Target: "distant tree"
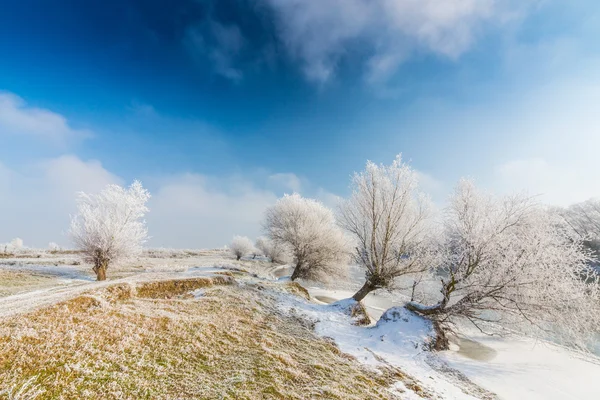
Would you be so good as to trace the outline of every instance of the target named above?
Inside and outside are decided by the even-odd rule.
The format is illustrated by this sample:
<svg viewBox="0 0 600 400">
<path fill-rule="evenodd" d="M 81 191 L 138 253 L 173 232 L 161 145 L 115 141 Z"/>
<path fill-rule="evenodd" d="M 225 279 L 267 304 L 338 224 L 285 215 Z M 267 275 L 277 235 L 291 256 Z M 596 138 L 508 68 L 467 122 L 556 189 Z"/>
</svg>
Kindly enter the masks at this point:
<svg viewBox="0 0 600 400">
<path fill-rule="evenodd" d="M 231 252 L 235 255 L 237 260 L 240 260 L 244 255 L 252 253 L 254 251 L 254 247 L 252 241 L 248 238 L 244 236 L 234 236 L 230 248 Z"/>
<path fill-rule="evenodd" d="M 13 249 L 18 249 L 16 250 L 23 248 L 24 244 L 23 240 L 20 238 L 13 238 L 10 243 L 10 247 Z"/>
<path fill-rule="evenodd" d="M 256 240 L 255 246 L 261 251 L 264 256 L 269 258 L 272 263 L 279 264 L 285 264 L 289 262 L 290 256 L 287 249 L 285 245 L 273 241 L 266 237 L 262 236 Z"/>
<path fill-rule="evenodd" d="M 301 197 L 299 194 L 291 194 L 279 199 L 276 204 L 266 210 L 263 228 L 267 235 L 274 245 L 287 248 L 292 256 L 295 266 L 291 279 L 294 280 L 300 278 L 320 280 L 342 274 L 347 266 L 347 242 L 342 231 L 337 226 L 333 212 L 318 201 Z"/>
<path fill-rule="evenodd" d="M 59 251 L 61 250 L 60 246 L 56 243 L 55 242 L 50 242 L 48 245 L 48 249 L 51 251 L 55 251 L 53 252 Z"/>
<path fill-rule="evenodd" d="M 585 245 L 593 252 L 596 259 L 600 258 L 600 199 L 591 199 L 581 203 L 574 204 L 565 209 L 557 209 L 557 211 L 564 219 L 568 226 L 574 230 L 583 240 Z"/>
<path fill-rule="evenodd" d="M 586 342 L 600 327 L 600 302 L 598 277 L 587 264 L 589 257 L 579 237 L 557 223 L 556 214 L 549 212 L 530 198 L 522 196 L 495 197 L 477 191 L 472 182 L 463 180 L 456 188 L 445 217 L 440 291 L 442 297 L 436 304 L 427 305 L 409 302 L 406 307 L 442 323 L 451 323 L 459 318 L 464 318 L 483 330 L 489 322 L 512 328 L 522 326 L 544 335 L 551 331 L 565 341 L 583 348 Z"/>
<path fill-rule="evenodd" d="M 76 247 L 81 250 L 86 261 L 91 263 L 99 281 L 106 279 L 106 272 L 109 265 L 141 253 L 143 243 L 148 239 L 146 224 L 143 218 L 148 211 L 146 204 L 150 196 L 149 192 L 145 189 L 139 181 L 134 181 L 130 188 L 124 188 L 118 185 L 109 185 L 98 194 L 79 193 L 77 201 L 78 213 L 71 219 L 70 236 Z"/>
<path fill-rule="evenodd" d="M 418 190 L 418 174 L 408 165 L 403 162 L 399 154 L 392 164 L 388 166 L 367 162 L 365 170 L 352 176 L 352 196 L 340 206 L 340 223 L 354 238 L 356 243 L 354 259 L 366 272 L 366 281 L 362 288 L 352 297 L 359 302 L 370 292 L 381 288 L 392 289 L 397 278 L 406 275 L 416 275 L 430 270 L 436 254 L 430 244 L 432 227 L 431 219 L 432 209 L 429 199 Z"/>
</svg>

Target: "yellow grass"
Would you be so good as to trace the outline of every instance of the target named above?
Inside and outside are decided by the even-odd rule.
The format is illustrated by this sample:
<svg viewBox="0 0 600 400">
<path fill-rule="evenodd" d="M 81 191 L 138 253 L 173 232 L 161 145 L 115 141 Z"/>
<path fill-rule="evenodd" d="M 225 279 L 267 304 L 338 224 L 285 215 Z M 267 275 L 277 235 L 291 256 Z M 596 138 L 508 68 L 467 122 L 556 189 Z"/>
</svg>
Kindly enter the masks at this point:
<svg viewBox="0 0 600 400">
<path fill-rule="evenodd" d="M 379 372 L 364 368 L 329 341 L 316 336 L 306 321 L 279 313 L 268 290 L 250 285 L 234 285 L 229 275 L 211 278 L 140 285 L 136 287 L 123 284 L 83 295 L 71 300 L 22 316 L 2 320 L 0 326 L 0 399 L 24 398 L 99 399 L 381 399 L 394 398 L 387 389 L 395 380 L 406 378 L 399 372 L 391 369 Z M 201 288 L 203 294 L 197 298 L 187 295 L 188 291 Z M 299 288 L 282 286 L 282 290 L 293 291 Z"/>
</svg>

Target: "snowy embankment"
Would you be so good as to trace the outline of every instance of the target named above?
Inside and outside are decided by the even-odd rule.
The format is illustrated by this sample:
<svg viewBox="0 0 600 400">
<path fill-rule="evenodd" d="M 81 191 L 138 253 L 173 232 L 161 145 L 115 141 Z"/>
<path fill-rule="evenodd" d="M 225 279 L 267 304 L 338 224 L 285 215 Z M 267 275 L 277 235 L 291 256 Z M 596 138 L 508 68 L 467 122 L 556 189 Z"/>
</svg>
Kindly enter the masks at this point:
<svg viewBox="0 0 600 400">
<path fill-rule="evenodd" d="M 332 338 L 343 352 L 353 355 L 358 361 L 373 366 L 392 366 L 397 367 L 418 380 L 417 385 L 434 398 L 449 399 L 463 399 L 492 398 L 491 394 L 486 393 L 460 376 L 440 372 L 430 365 L 431 353 L 424 348 L 433 333 L 429 322 L 422 318 L 400 308 L 393 309 L 396 315 L 386 321 L 382 319 L 374 326 L 367 327 L 354 325 L 352 318 L 340 310 L 352 300 L 347 300 L 329 305 L 313 304 L 298 298 L 281 295 L 280 300 L 280 308 L 286 313 L 298 313 L 315 322 L 315 332 L 320 336 Z M 418 399 L 422 397 L 399 382 L 396 387 L 407 399 Z"/>
<path fill-rule="evenodd" d="M 354 355 L 364 363 L 378 363 L 375 355 L 421 379 L 432 376 L 436 390 L 445 398 L 466 398 L 464 393 L 456 393 L 456 388 L 446 388 L 448 380 L 453 381 L 453 377 L 433 371 L 443 369 L 451 373 L 451 369 L 458 370 L 477 385 L 496 394 L 500 399 L 562 400 L 566 399 L 593 400 L 600 399 L 600 359 L 593 356 L 584 356 L 569 349 L 545 342 L 514 336 L 501 338 L 471 331 L 467 328 L 460 330 L 464 336 L 452 340 L 451 350 L 438 353 L 434 355 L 418 348 L 418 344 L 426 340 L 427 330 L 415 323 L 414 316 L 403 324 L 378 324 L 370 328 L 358 327 L 348 327 L 338 320 L 339 316 L 323 313 L 319 307 L 313 308 L 309 305 L 307 314 L 321 321 L 316 328 L 319 334 L 334 338 L 342 350 Z M 402 305 L 402 298 L 370 294 L 363 302 L 372 319 L 377 321 L 386 309 Z M 308 289 L 313 299 L 322 303 L 330 303 L 351 297 L 354 292 L 343 290 L 333 290 L 313 287 Z M 454 377 L 460 381 L 454 384 L 464 385 L 464 378 Z M 445 364 L 452 368 L 445 368 Z"/>
</svg>

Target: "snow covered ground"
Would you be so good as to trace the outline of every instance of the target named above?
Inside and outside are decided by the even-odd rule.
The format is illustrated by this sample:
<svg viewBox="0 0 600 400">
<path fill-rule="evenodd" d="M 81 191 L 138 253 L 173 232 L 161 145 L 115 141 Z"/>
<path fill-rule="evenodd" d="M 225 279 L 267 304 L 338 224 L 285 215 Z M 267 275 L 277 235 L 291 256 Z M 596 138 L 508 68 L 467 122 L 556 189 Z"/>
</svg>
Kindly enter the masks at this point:
<svg viewBox="0 0 600 400">
<path fill-rule="evenodd" d="M 342 351 L 352 355 L 360 362 L 374 366 L 393 365 L 419 380 L 416 384 L 433 398 L 446 399 L 479 399 L 477 390 L 466 382 L 437 371 L 428 364 L 430 353 L 423 348 L 423 344 L 431 333 L 431 329 L 427 321 L 408 313 L 396 321 L 378 324 L 370 327 L 354 326 L 351 318 L 343 313 L 334 305 L 312 304 L 301 299 L 281 295 L 280 306 L 283 311 L 290 313 L 298 313 L 316 322 L 315 330 L 318 335 L 333 338 Z M 399 384 L 398 390 L 404 391 L 404 396 L 408 399 L 421 399 L 416 393 Z"/>
<path fill-rule="evenodd" d="M 446 351 L 439 354 L 440 359 L 461 372 L 478 385 L 498 395 L 502 399 L 555 400 L 595 400 L 600 399 L 600 358 L 589 356 L 583 356 L 569 349 L 548 343 L 515 336 L 502 338 L 489 336 L 476 332 L 465 330 L 468 335 L 455 340 L 450 351 Z M 412 354 L 396 350 L 393 346 L 401 347 L 407 345 L 401 341 L 390 347 L 372 341 L 373 331 L 367 337 L 360 337 L 353 343 L 346 337 L 340 337 L 341 347 L 358 358 L 370 362 L 368 355 L 363 358 L 364 352 L 361 347 L 377 346 L 376 352 L 387 360 L 418 376 L 427 373 L 428 364 L 431 360 L 419 359 L 420 353 Z M 387 308 L 402 305 L 402 297 L 377 294 L 369 294 L 364 301 L 367 310 L 375 322 Z M 317 287 L 310 287 L 309 292 L 314 299 L 327 303 L 351 297 L 354 292 L 346 290 L 334 290 Z M 425 368 L 419 372 L 412 367 Z"/>
<path fill-rule="evenodd" d="M 406 314 L 397 321 L 367 327 L 353 326 L 350 318 L 327 304 L 351 297 L 355 284 L 336 284 L 334 288 L 315 287 L 306 283 L 313 302 L 285 295 L 280 296 L 282 311 L 299 313 L 317 322 L 314 328 L 319 335 L 333 338 L 341 350 L 356 357 L 358 361 L 371 365 L 390 365 L 398 367 L 418 380 L 418 384 L 434 398 L 447 399 L 494 398 L 491 391 L 503 399 L 600 399 L 600 360 L 593 357 L 584 357 L 565 348 L 518 337 L 500 338 L 464 331 L 465 336 L 458 339 L 451 350 L 433 355 L 420 346 L 430 333 L 426 321 Z M 95 287 L 133 280 L 149 280 L 175 276 L 186 277 L 209 274 L 224 268 L 244 269 L 255 275 L 257 281 L 264 279 L 274 282 L 285 279 L 291 272 L 290 268 L 272 266 L 264 260 L 244 260 L 237 262 L 222 251 L 190 252 L 172 252 L 165 250 L 157 253 L 152 253 L 127 265 L 109 271 L 109 282 L 95 283 L 88 265 L 71 265 L 72 255 L 63 261 L 59 255 L 33 259 L 5 260 L 0 269 L 15 271 L 28 271 L 50 275 L 56 278 L 56 286 L 0 299 L 0 316 L 23 312 L 64 299 Z M 377 321 L 388 308 L 404 304 L 402 296 L 376 293 L 366 297 L 365 306 L 373 321 Z M 415 398 L 416 394 L 399 383 L 397 389 L 404 392 L 403 397 Z"/>
<path fill-rule="evenodd" d="M 478 344 L 481 348 L 462 353 L 458 347 L 453 351 L 444 352 L 441 356 L 451 366 L 461 371 L 474 382 L 506 399 L 551 400 L 567 400 L 600 399 L 600 360 L 579 355 L 567 349 L 547 343 L 524 338 L 501 338 L 472 333 L 468 338 Z"/>
</svg>

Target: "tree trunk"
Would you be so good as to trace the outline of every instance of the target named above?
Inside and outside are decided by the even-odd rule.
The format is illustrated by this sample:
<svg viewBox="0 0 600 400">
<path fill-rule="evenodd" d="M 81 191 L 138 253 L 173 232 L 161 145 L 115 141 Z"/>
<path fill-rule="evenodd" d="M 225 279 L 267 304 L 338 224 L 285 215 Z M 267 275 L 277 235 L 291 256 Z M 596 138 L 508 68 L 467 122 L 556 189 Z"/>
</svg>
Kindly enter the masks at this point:
<svg viewBox="0 0 600 400">
<path fill-rule="evenodd" d="M 93 271 L 96 273 L 97 277 L 97 281 L 102 281 L 106 280 L 106 271 L 108 267 L 109 261 L 103 258 L 101 259 L 97 259 L 94 266 Z"/>
<path fill-rule="evenodd" d="M 241 259 L 241 255 L 237 255 L 236 257 L 236 261 L 237 259 L 238 261 Z"/>
<path fill-rule="evenodd" d="M 437 321 L 433 321 L 433 325 L 436 336 L 434 343 L 432 343 L 432 349 L 436 351 L 441 351 L 449 349 L 449 340 L 442 324 Z"/>
<path fill-rule="evenodd" d="M 372 291 L 376 289 L 375 285 L 372 284 L 370 280 L 367 280 L 363 286 L 354 294 L 352 298 L 357 301 L 361 301 L 362 300 Z"/>
<path fill-rule="evenodd" d="M 97 281 L 102 281 L 106 280 L 106 266 L 102 266 L 97 270 L 96 275 L 97 273 Z"/>
<path fill-rule="evenodd" d="M 294 270 L 292 274 L 291 279 L 293 281 L 298 278 L 299 278 L 301 274 L 301 270 L 302 264 L 300 261 L 298 261 Z"/>
<path fill-rule="evenodd" d="M 422 315 L 433 315 L 440 314 L 446 310 L 449 302 L 451 293 L 454 291 L 456 281 L 453 279 L 449 283 L 445 283 L 442 279 L 442 288 L 441 292 L 443 296 L 442 300 L 433 306 L 425 306 L 419 303 L 412 301 L 408 302 L 405 306 L 408 310 L 418 313 Z"/>
</svg>

